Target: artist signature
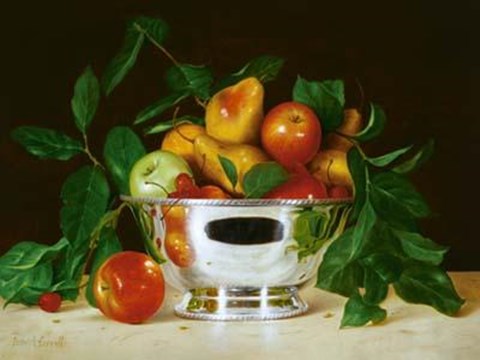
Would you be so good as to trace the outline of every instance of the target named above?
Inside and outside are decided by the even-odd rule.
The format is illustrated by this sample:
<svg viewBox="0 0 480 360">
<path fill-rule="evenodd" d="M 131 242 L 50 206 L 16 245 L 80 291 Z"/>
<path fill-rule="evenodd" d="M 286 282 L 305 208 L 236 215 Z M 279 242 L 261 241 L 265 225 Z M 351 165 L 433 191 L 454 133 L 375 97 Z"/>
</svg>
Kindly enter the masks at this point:
<svg viewBox="0 0 480 360">
<path fill-rule="evenodd" d="M 66 347 L 66 341 L 65 336 L 61 335 L 57 337 L 39 336 L 30 336 L 28 337 L 13 335 L 11 339 L 10 343 L 12 347 L 23 347 L 28 346 L 38 348 L 55 348 L 57 349 Z"/>
</svg>

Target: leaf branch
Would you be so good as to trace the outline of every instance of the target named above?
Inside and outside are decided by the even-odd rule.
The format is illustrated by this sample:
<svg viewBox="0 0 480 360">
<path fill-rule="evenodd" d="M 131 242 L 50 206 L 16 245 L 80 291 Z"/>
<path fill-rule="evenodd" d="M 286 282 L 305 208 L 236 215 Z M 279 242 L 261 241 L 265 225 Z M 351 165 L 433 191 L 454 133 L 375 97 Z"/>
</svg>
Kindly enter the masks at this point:
<svg viewBox="0 0 480 360">
<path fill-rule="evenodd" d="M 105 168 L 96 158 L 92 153 L 90 150 L 88 143 L 88 138 L 85 132 L 83 135 L 84 144 L 84 148 L 83 150 L 88 157 L 92 162 L 94 165 L 102 169 L 103 170 L 105 170 Z"/>
<path fill-rule="evenodd" d="M 134 26 L 136 30 L 145 35 L 146 38 L 157 48 L 173 63 L 176 67 L 181 68 L 181 65 L 179 61 L 163 46 L 147 31 L 140 25 L 137 23 L 135 23 Z M 194 96 L 194 99 L 197 104 L 201 107 L 205 109 L 206 107 L 206 103 L 199 98 L 198 96 Z"/>
</svg>

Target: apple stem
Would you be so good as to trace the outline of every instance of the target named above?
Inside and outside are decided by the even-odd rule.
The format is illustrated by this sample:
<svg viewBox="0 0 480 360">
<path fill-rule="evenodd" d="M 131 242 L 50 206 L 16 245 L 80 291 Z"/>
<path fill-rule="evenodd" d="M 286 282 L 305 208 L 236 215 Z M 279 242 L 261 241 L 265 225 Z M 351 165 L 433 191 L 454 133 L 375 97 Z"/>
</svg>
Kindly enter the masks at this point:
<svg viewBox="0 0 480 360">
<path fill-rule="evenodd" d="M 160 187 L 167 195 L 167 197 L 169 193 L 165 187 L 158 183 L 150 181 L 145 181 L 145 184 L 150 185 L 154 185 Z"/>
<path fill-rule="evenodd" d="M 293 123 L 297 124 L 302 122 L 302 120 L 300 116 L 295 114 L 296 115 L 291 116 L 290 119 Z"/>
</svg>

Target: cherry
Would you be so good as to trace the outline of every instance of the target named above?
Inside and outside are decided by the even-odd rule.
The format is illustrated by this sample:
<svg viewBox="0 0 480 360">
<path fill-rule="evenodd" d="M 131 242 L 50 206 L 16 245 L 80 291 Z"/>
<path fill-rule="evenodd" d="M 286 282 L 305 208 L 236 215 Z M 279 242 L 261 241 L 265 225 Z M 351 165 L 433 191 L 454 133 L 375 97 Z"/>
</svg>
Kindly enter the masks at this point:
<svg viewBox="0 0 480 360">
<path fill-rule="evenodd" d="M 201 195 L 199 187 L 195 184 L 193 178 L 189 174 L 185 173 L 180 173 L 176 178 L 176 190 L 168 195 L 168 197 L 173 198 L 199 198 Z"/>
<path fill-rule="evenodd" d="M 176 187 L 177 191 L 181 192 L 187 191 L 195 187 L 195 185 L 193 179 L 189 174 L 185 173 L 180 173 L 176 178 Z"/>
<path fill-rule="evenodd" d="M 348 198 L 351 196 L 349 191 L 346 187 L 340 186 L 333 186 L 328 190 L 328 194 L 330 198 Z"/>
<path fill-rule="evenodd" d="M 41 309 L 47 312 L 56 312 L 60 307 L 62 300 L 62 298 L 60 294 L 52 292 L 48 292 L 44 293 L 40 296 L 38 304 Z"/>
</svg>

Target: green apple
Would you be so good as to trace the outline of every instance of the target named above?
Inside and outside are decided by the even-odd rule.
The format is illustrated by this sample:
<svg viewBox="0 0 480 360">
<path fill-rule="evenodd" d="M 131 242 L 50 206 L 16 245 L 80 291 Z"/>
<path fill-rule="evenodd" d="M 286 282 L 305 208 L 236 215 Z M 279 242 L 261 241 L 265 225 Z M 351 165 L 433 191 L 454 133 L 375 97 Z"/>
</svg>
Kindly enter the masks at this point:
<svg viewBox="0 0 480 360">
<path fill-rule="evenodd" d="M 166 198 L 168 194 L 176 190 L 175 181 L 176 177 L 181 173 L 193 174 L 187 162 L 181 157 L 169 151 L 162 150 L 158 150 L 147 154 L 138 160 L 134 165 L 130 173 L 129 184 L 131 196 Z"/>
</svg>

